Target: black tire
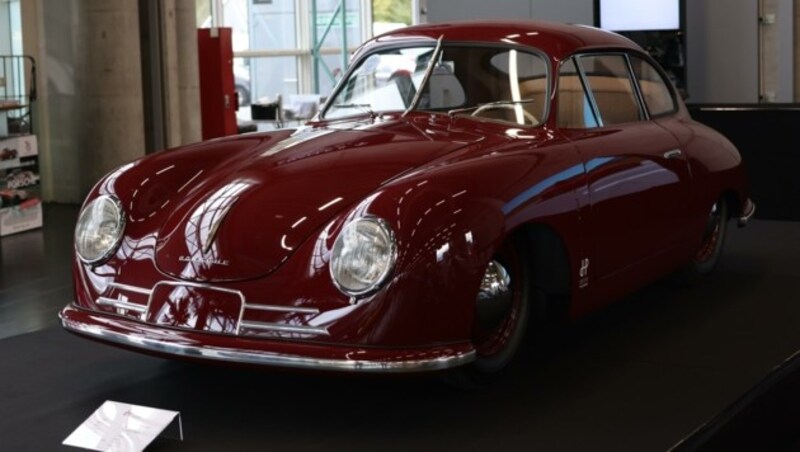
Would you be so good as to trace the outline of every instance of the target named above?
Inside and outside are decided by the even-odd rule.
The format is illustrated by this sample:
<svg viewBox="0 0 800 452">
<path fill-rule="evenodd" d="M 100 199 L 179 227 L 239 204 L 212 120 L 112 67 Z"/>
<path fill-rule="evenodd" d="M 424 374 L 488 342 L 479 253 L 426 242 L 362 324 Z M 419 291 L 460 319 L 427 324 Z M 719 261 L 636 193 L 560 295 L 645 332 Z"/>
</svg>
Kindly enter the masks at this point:
<svg viewBox="0 0 800 452">
<path fill-rule="evenodd" d="M 720 198 L 710 209 L 708 223 L 700 247 L 690 263 L 684 268 L 681 277 L 682 282 L 692 283 L 696 282 L 713 272 L 719 262 L 724 244 L 727 234 L 729 214 L 728 213 L 728 205 L 724 198 Z"/>
<path fill-rule="evenodd" d="M 511 239 L 502 246 L 493 259 L 506 269 L 510 277 L 509 289 L 512 295 L 511 305 L 504 316 L 498 316 L 497 328 L 484 331 L 479 326 L 478 300 L 476 295 L 476 324 L 473 328 L 473 342 L 476 352 L 476 360 L 469 364 L 452 370 L 443 375 L 444 382 L 461 389 L 473 390 L 486 386 L 499 378 L 515 363 L 529 328 L 538 327 L 544 317 L 544 308 L 546 300 L 544 292 L 532 285 L 530 275 L 530 265 L 524 251 L 525 247 L 521 241 Z"/>
</svg>

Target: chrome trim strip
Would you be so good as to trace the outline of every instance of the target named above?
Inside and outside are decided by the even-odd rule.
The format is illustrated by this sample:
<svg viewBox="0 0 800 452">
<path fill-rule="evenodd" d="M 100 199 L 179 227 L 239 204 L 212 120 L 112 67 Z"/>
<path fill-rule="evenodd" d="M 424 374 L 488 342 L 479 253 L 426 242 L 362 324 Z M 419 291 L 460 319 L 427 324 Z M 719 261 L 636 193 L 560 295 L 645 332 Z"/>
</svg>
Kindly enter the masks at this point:
<svg viewBox="0 0 800 452">
<path fill-rule="evenodd" d="M 288 325 L 255 321 L 246 321 L 242 320 L 239 325 L 240 328 L 261 330 L 276 331 L 289 332 L 306 333 L 324 335 L 329 335 L 327 328 L 319 327 L 295 325 Z"/>
<path fill-rule="evenodd" d="M 447 357 L 401 361 L 374 361 L 343 359 L 316 358 L 268 352 L 174 343 L 155 339 L 136 334 L 126 334 L 108 330 L 100 327 L 70 321 L 62 318 L 62 326 L 69 331 L 136 349 L 147 350 L 177 356 L 246 364 L 269 365 L 289 368 L 376 373 L 386 372 L 401 373 L 442 370 L 467 364 L 475 360 L 475 350 Z"/>
<path fill-rule="evenodd" d="M 120 300 L 101 296 L 95 301 L 98 305 L 114 307 L 134 311 L 140 313 L 140 320 L 144 321 L 152 303 L 152 297 L 155 290 L 160 285 L 176 287 L 185 286 L 217 291 L 237 296 L 241 302 L 235 335 L 240 335 L 243 323 L 248 329 L 296 332 L 311 334 L 319 334 L 328 335 L 327 329 L 318 327 L 308 327 L 296 325 L 286 325 L 244 320 L 245 310 L 307 314 L 315 315 L 320 313 L 319 309 L 315 308 L 280 306 L 276 305 L 252 304 L 247 303 L 244 294 L 238 290 L 219 287 L 204 283 L 162 280 L 153 285 L 152 289 L 147 289 L 135 286 L 113 282 L 109 283 L 109 287 L 124 291 L 142 294 L 148 297 L 146 306 Z"/>
<path fill-rule="evenodd" d="M 147 295 L 151 295 L 152 291 L 147 289 L 120 283 L 112 282 L 108 284 L 109 286 L 117 289 L 140 294 Z"/>
<path fill-rule="evenodd" d="M 749 222 L 752 217 L 753 217 L 756 210 L 756 204 L 752 200 L 748 199 L 746 206 L 749 206 L 750 208 L 749 212 L 745 212 L 743 215 L 738 218 L 738 227 L 745 227 Z"/>
<path fill-rule="evenodd" d="M 319 309 L 315 308 L 293 307 L 282 306 L 272 305 L 261 305 L 251 304 L 247 303 L 244 309 L 248 309 L 260 311 L 280 312 L 293 313 L 293 312 L 307 314 L 319 314 Z"/>
<path fill-rule="evenodd" d="M 682 151 L 679 149 L 674 149 L 664 153 L 663 155 L 665 159 L 673 159 L 678 158 L 682 155 Z"/>
<path fill-rule="evenodd" d="M 146 306 L 128 302 L 118 299 L 114 299 L 100 296 L 96 302 L 98 305 L 107 306 L 134 311 L 142 314 L 146 313 L 147 308 Z"/>
<path fill-rule="evenodd" d="M 798 107 L 793 104 L 783 104 L 783 106 L 775 106 L 775 104 L 761 104 L 765 106 L 760 107 L 756 106 L 752 107 L 745 106 L 741 107 L 703 107 L 696 104 L 694 105 L 690 105 L 687 107 L 691 110 L 695 110 L 707 112 L 722 112 L 763 111 L 767 110 L 778 111 L 795 111 L 800 110 Z"/>
</svg>

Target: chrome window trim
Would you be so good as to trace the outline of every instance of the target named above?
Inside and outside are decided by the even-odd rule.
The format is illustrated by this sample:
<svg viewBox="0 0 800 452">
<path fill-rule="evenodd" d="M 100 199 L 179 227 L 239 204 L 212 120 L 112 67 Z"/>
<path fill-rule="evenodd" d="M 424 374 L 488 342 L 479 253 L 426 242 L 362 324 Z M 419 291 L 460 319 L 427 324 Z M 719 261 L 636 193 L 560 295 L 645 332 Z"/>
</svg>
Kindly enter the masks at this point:
<svg viewBox="0 0 800 452">
<path fill-rule="evenodd" d="M 584 83 L 584 87 L 591 98 L 591 103 L 595 109 L 595 114 L 599 124 L 598 128 L 619 126 L 623 124 L 631 124 L 648 121 L 647 109 L 643 105 L 642 99 L 640 97 L 638 82 L 635 78 L 628 58 L 628 51 L 622 50 L 598 50 L 596 51 L 581 52 L 571 55 L 575 60 Z M 582 58 L 593 58 L 606 57 L 609 56 L 621 56 L 624 60 L 628 80 L 631 86 L 633 96 L 639 110 L 639 119 L 633 121 L 629 121 L 607 125 L 603 119 L 595 99 L 594 93 L 591 84 L 586 78 L 587 76 L 581 63 Z"/>
<path fill-rule="evenodd" d="M 636 99 L 639 105 L 640 115 L 640 120 L 646 121 L 650 121 L 651 119 L 650 113 L 640 85 L 640 82 L 635 73 L 631 59 L 631 55 L 627 51 L 624 55 L 624 57 L 628 73 L 628 78 L 634 89 Z"/>
<path fill-rule="evenodd" d="M 585 54 L 576 54 L 571 57 L 576 67 L 584 90 L 584 94 L 589 98 L 589 102 L 592 107 L 594 116 L 595 117 L 596 127 L 590 127 L 593 128 L 602 128 L 606 126 L 603 118 L 600 113 L 599 107 L 595 98 L 595 96 L 580 60 Z"/>
<path fill-rule="evenodd" d="M 591 129 L 604 127 L 603 121 L 599 114 L 599 109 L 593 94 L 590 90 L 586 76 L 581 65 L 580 65 L 576 54 L 570 57 L 561 61 L 558 68 L 558 73 L 554 97 L 558 99 L 560 84 L 561 70 L 565 62 L 571 61 L 576 69 L 578 77 L 583 89 L 584 97 L 589 101 L 595 121 L 596 126 L 588 127 L 584 127 L 584 129 Z M 559 121 L 557 117 L 555 121 Z"/>
<path fill-rule="evenodd" d="M 655 70 L 666 87 L 672 102 L 672 109 L 653 115 L 650 111 L 642 94 L 641 102 L 647 112 L 649 119 L 652 120 L 675 115 L 680 109 L 679 104 L 677 100 L 676 89 L 672 82 L 658 63 L 648 55 L 644 55 L 637 52 L 630 51 L 626 53 L 630 66 L 631 74 L 637 86 L 641 91 L 640 81 L 633 69 L 632 57 L 638 58 Z"/>
</svg>

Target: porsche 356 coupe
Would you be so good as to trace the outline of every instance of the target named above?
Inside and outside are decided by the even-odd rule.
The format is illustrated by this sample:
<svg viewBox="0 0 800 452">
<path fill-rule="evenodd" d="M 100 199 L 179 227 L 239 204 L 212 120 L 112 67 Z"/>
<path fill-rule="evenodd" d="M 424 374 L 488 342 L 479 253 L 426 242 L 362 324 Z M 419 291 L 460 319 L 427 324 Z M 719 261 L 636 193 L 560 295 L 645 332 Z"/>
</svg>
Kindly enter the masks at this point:
<svg viewBox="0 0 800 452">
<path fill-rule="evenodd" d="M 591 27 L 532 22 L 477 22 L 416 26 L 384 34 L 365 43 L 315 119 L 301 127 L 213 140 L 153 154 L 112 171 L 89 192 L 75 228 L 74 299 L 60 314 L 64 328 L 81 336 L 157 355 L 261 365 L 359 372 L 417 372 L 450 369 L 471 376 L 491 376 L 508 366 L 525 337 L 547 316 L 579 317 L 664 276 L 678 272 L 695 280 L 712 271 L 720 257 L 729 218 L 744 226 L 756 208 L 748 196 L 740 154 L 722 135 L 693 121 L 665 73 L 642 49 L 624 37 Z"/>
</svg>

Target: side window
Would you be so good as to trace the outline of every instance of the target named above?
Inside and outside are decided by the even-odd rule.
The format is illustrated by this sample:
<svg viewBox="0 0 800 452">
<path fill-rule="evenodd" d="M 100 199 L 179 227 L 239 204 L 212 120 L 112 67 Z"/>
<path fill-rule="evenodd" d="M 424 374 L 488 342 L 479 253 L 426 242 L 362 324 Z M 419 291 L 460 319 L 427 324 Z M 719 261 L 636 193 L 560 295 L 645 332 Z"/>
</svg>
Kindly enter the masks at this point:
<svg viewBox="0 0 800 452">
<path fill-rule="evenodd" d="M 623 55 L 600 55 L 596 56 L 579 56 L 579 63 L 586 77 L 587 83 L 596 103 L 603 125 L 611 125 L 641 120 L 643 116 L 636 97 L 634 86 L 630 77 L 626 60 Z"/>
<path fill-rule="evenodd" d="M 671 113 L 677 110 L 677 106 L 669 88 L 667 83 L 658 71 L 647 61 L 639 57 L 633 56 L 630 58 L 634 73 L 639 83 L 641 92 L 651 117 Z"/>
<path fill-rule="evenodd" d="M 570 59 L 569 61 L 562 64 L 559 73 L 557 101 L 558 106 L 557 121 L 559 127 L 568 128 L 590 128 L 598 126 L 591 104 L 580 79 L 574 60 Z"/>
</svg>

